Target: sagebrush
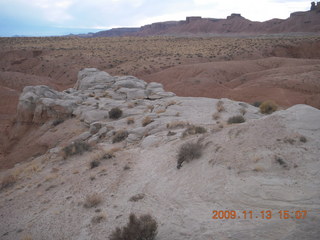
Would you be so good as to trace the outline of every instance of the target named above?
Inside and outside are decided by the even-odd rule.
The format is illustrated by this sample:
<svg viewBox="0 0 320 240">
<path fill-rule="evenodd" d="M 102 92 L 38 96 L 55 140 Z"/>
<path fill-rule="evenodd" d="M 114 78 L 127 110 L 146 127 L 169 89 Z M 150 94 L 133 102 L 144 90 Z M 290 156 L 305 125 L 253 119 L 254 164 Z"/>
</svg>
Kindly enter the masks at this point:
<svg viewBox="0 0 320 240">
<path fill-rule="evenodd" d="M 228 119 L 228 124 L 238 123 L 242 123 L 245 122 L 245 118 L 241 115 L 235 115 L 237 116 L 233 116 Z"/>
<path fill-rule="evenodd" d="M 126 226 L 125 226 L 121 228 L 117 227 L 111 234 L 109 239 L 112 240 L 154 240 L 157 234 L 157 231 L 158 225 L 155 219 L 150 215 L 149 214 L 143 215 L 138 218 L 135 214 L 131 213 L 129 217 L 129 221 Z"/>
<path fill-rule="evenodd" d="M 89 151 L 91 149 L 89 144 L 85 142 L 81 141 L 76 141 L 63 148 L 64 156 L 64 158 L 75 155 L 80 154 L 80 155 L 87 151 Z"/>
<path fill-rule="evenodd" d="M 189 142 L 184 144 L 180 147 L 177 159 L 177 168 L 180 169 L 182 165 L 182 163 L 186 161 L 187 162 L 191 161 L 191 160 L 200 158 L 202 154 L 203 147 L 200 143 L 196 142 L 198 143 Z"/>
<path fill-rule="evenodd" d="M 113 108 L 109 111 L 109 118 L 112 119 L 119 119 L 122 115 L 123 113 L 121 109 L 117 107 Z"/>
</svg>

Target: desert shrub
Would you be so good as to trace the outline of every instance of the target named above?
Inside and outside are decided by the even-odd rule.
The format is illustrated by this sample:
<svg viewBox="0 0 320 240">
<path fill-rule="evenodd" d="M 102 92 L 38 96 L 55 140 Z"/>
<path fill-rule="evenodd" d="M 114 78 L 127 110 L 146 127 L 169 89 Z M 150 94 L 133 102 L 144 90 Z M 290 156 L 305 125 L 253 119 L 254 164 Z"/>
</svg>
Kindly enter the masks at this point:
<svg viewBox="0 0 320 240">
<path fill-rule="evenodd" d="M 112 139 L 112 143 L 115 143 L 120 142 L 124 140 L 128 137 L 128 131 L 124 130 L 120 130 L 116 132 Z"/>
<path fill-rule="evenodd" d="M 110 240 L 154 240 L 157 234 L 157 229 L 158 225 L 155 219 L 150 215 L 149 214 L 143 215 L 138 218 L 137 218 L 135 214 L 131 213 L 129 217 L 129 221 L 126 226 L 122 227 L 122 230 L 118 227 L 114 230 L 110 236 Z"/>
<path fill-rule="evenodd" d="M 219 100 L 216 105 L 216 106 L 218 112 L 222 112 L 226 110 L 225 109 L 223 105 L 223 101 Z"/>
<path fill-rule="evenodd" d="M 186 126 L 187 124 L 188 126 L 188 123 L 181 121 L 173 121 L 175 122 L 167 123 L 167 125 L 166 125 L 168 129 L 182 128 Z"/>
<path fill-rule="evenodd" d="M 146 126 L 152 122 L 154 121 L 148 116 L 146 116 L 142 121 L 142 126 L 145 127 Z"/>
<path fill-rule="evenodd" d="M 212 116 L 212 117 L 214 120 L 218 120 L 220 117 L 220 116 L 219 112 L 215 112 Z"/>
<path fill-rule="evenodd" d="M 245 120 L 243 116 L 241 115 L 235 115 L 237 116 L 233 116 L 228 119 L 228 124 L 238 123 L 242 123 L 246 121 Z"/>
<path fill-rule="evenodd" d="M 262 102 L 258 101 L 256 101 L 251 104 L 256 107 L 260 107 L 260 106 Z"/>
<path fill-rule="evenodd" d="M 100 223 L 106 219 L 106 215 L 103 213 L 101 213 L 97 215 L 92 218 L 91 221 L 93 224 L 97 224 Z"/>
<path fill-rule="evenodd" d="M 17 179 L 14 175 L 10 174 L 5 176 L 4 176 L 2 180 L 1 181 L 0 190 L 6 188 L 13 186 L 16 183 Z"/>
<path fill-rule="evenodd" d="M 100 165 L 100 161 L 98 160 L 94 160 L 90 162 L 90 168 L 92 169 L 98 167 Z"/>
<path fill-rule="evenodd" d="M 52 122 L 52 126 L 56 126 L 64 122 L 64 119 L 56 119 Z"/>
<path fill-rule="evenodd" d="M 183 133 L 183 137 L 186 137 L 187 135 L 202 134 L 207 132 L 207 131 L 204 127 L 200 126 L 190 125 Z"/>
<path fill-rule="evenodd" d="M 138 193 L 140 194 L 137 194 L 133 196 L 129 199 L 129 201 L 136 202 L 144 198 L 145 196 L 146 195 L 142 193 Z"/>
<path fill-rule="evenodd" d="M 265 101 L 258 107 L 260 108 L 260 112 L 264 114 L 270 114 L 276 111 L 278 107 L 275 102 L 271 101 Z"/>
<path fill-rule="evenodd" d="M 304 136 L 300 136 L 300 139 L 299 137 L 300 142 L 306 143 L 307 141 L 306 137 Z"/>
<path fill-rule="evenodd" d="M 185 143 L 180 147 L 177 159 L 177 168 L 180 169 L 184 161 L 189 162 L 192 160 L 200 158 L 202 154 L 203 146 L 199 143 Z"/>
<path fill-rule="evenodd" d="M 64 158 L 66 158 L 73 155 L 80 154 L 80 155 L 82 154 L 86 151 L 90 150 L 90 145 L 88 143 L 80 141 L 76 141 L 72 143 L 64 148 L 63 149 L 64 154 Z"/>
<path fill-rule="evenodd" d="M 133 117 L 129 117 L 128 119 L 127 117 L 127 123 L 128 125 L 133 124 L 135 123 L 133 122 L 135 122 Z"/>
<path fill-rule="evenodd" d="M 112 119 L 119 119 L 122 115 L 123 113 L 121 109 L 117 107 L 114 107 L 116 108 L 112 108 L 108 113 L 109 113 L 109 118 Z"/>
<path fill-rule="evenodd" d="M 85 200 L 84 207 L 86 208 L 90 208 L 98 206 L 102 201 L 102 197 L 99 194 L 95 193 L 91 195 L 88 195 Z"/>
</svg>

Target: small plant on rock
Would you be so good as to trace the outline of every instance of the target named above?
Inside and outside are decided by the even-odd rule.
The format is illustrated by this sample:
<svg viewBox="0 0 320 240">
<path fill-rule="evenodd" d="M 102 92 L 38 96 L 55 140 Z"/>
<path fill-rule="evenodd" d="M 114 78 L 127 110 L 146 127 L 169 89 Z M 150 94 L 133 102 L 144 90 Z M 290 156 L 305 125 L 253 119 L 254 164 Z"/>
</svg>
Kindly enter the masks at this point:
<svg viewBox="0 0 320 240">
<path fill-rule="evenodd" d="M 278 107 L 275 102 L 271 101 L 266 101 L 262 103 L 261 103 L 260 107 L 259 105 L 260 111 L 261 113 L 266 114 L 270 114 L 276 111 Z"/>
<path fill-rule="evenodd" d="M 142 126 L 145 127 L 146 126 L 152 122 L 154 121 L 148 116 L 146 116 L 142 121 Z"/>
<path fill-rule="evenodd" d="M 129 135 L 127 130 L 120 130 L 118 131 L 114 134 L 114 135 L 112 139 L 112 143 L 115 143 L 120 142 L 126 139 L 128 136 Z"/>
<path fill-rule="evenodd" d="M 81 141 L 76 141 L 72 143 L 64 148 L 63 149 L 64 155 L 64 159 L 65 159 L 70 156 L 78 154 L 82 154 L 86 151 L 90 150 L 90 145 L 88 143 Z"/>
<path fill-rule="evenodd" d="M 113 108 L 109 111 L 109 118 L 111 119 L 115 119 L 113 120 L 119 119 L 122 115 L 123 113 L 121 109 L 117 107 Z"/>
<path fill-rule="evenodd" d="M 122 227 L 122 230 L 118 227 L 114 230 L 110 236 L 109 240 L 154 240 L 157 234 L 157 229 L 158 225 L 155 219 L 150 215 L 149 214 L 143 215 L 138 218 L 137 218 L 135 214 L 131 213 L 129 217 L 129 221 L 126 226 Z"/>
<path fill-rule="evenodd" d="M 203 147 L 200 143 L 186 143 L 182 145 L 179 150 L 177 162 L 177 168 L 180 169 L 182 165 L 183 162 L 189 162 L 195 159 L 201 158 Z"/>
<path fill-rule="evenodd" d="M 241 115 L 235 115 L 237 116 L 233 116 L 228 119 L 228 124 L 241 123 L 245 122 L 245 120 L 243 116 Z"/>
<path fill-rule="evenodd" d="M 85 201 L 84 206 L 86 208 L 90 208 L 98 206 L 102 201 L 102 197 L 99 194 L 95 193 L 91 195 L 89 195 L 87 196 Z"/>
<path fill-rule="evenodd" d="M 2 180 L 1 181 L 0 190 L 6 188 L 10 187 L 14 185 L 16 183 L 17 179 L 14 175 L 11 174 L 9 175 L 4 176 Z"/>
</svg>

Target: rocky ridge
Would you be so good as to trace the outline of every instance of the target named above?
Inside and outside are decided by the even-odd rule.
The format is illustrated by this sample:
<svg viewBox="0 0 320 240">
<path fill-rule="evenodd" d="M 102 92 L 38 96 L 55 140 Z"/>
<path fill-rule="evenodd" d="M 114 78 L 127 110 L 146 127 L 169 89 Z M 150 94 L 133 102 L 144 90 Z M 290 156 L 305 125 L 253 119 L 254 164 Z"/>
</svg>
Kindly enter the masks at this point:
<svg viewBox="0 0 320 240">
<path fill-rule="evenodd" d="M 147 83 L 132 76 L 115 77 L 96 69 L 91 68 L 80 71 L 75 87 L 59 92 L 45 86 L 25 87 L 19 99 L 16 122 L 11 131 L 9 153 L 6 157 L 13 164 L 18 152 L 23 153 L 19 163 L 10 169 L 1 171 L 2 187 L 0 191 L 0 235 L 2 239 L 30 238 L 35 239 L 105 239 L 115 227 L 124 225 L 131 211 L 137 214 L 149 213 L 157 219 L 159 226 L 158 239 L 318 239 L 320 218 L 318 210 L 320 205 L 319 179 L 320 125 L 320 110 L 306 105 L 296 105 L 286 110 L 281 110 L 269 115 L 262 115 L 257 108 L 246 103 L 222 99 L 180 97 L 165 91 L 160 83 Z M 199 142 L 203 146 L 201 158 L 183 164 L 180 170 L 176 169 L 178 148 L 189 142 Z M 212 219 L 212 210 L 236 210 L 239 214 L 237 219 Z M 280 219 L 279 210 L 307 211 L 307 218 L 301 219 Z M 65 149 L 78 142 L 88 144 L 92 150 L 69 156 Z M 91 209 L 84 208 L 86 197 L 97 193 L 101 198 L 101 203 Z M 239 124 L 228 124 L 228 118 L 241 114 L 246 122 Z M 118 107 L 123 115 L 116 119 L 111 118 L 109 111 Z M 271 219 L 263 219 L 258 213 L 272 209 L 273 215 Z M 253 211 L 256 218 L 246 219 L 240 214 L 244 211 Z M 4 186 L 3 181 L 8 175 L 16 179 L 12 185 Z M 113 139 L 119 132 L 124 133 L 118 142 Z M 96 216 L 101 216 L 101 222 L 92 221 Z M 139 200 L 131 201 L 132 197 L 139 195 Z M 202 131 L 196 131 L 194 127 L 201 127 Z M 92 165 L 93 161 L 99 162 L 98 166 Z"/>
</svg>

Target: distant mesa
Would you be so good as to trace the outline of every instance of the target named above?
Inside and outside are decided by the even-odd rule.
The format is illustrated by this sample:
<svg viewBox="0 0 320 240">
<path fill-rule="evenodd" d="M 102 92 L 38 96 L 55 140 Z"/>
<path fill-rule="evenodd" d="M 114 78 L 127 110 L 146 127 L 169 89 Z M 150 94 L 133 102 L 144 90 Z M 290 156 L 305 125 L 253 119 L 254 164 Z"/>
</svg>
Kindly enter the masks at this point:
<svg viewBox="0 0 320 240">
<path fill-rule="evenodd" d="M 310 11 L 318 11 L 319 13 L 320 9 L 320 2 L 314 3 L 316 2 L 311 2 L 311 6 Z"/>
<path fill-rule="evenodd" d="M 318 14 L 320 13 L 320 2 L 311 2 L 311 6 L 310 11 L 302 11 L 291 13 L 290 17 L 286 19 L 272 19 L 268 21 L 261 22 L 257 21 L 252 21 L 244 17 L 239 13 L 233 13 L 225 19 L 217 18 L 204 18 L 200 16 L 187 16 L 185 20 L 158 22 L 142 26 L 138 28 L 114 28 L 110 30 L 102 31 L 93 34 L 81 35 L 76 35 L 80 37 L 110 37 L 133 36 L 143 37 L 148 36 L 199 36 L 203 35 L 208 36 L 227 35 L 231 34 L 244 35 L 279 34 L 290 33 L 313 33 L 320 33 L 320 18 Z"/>
</svg>

